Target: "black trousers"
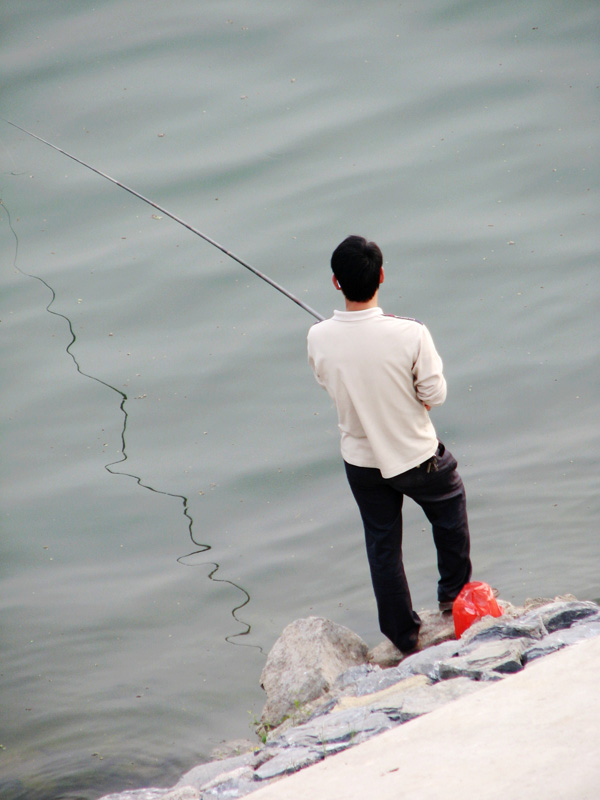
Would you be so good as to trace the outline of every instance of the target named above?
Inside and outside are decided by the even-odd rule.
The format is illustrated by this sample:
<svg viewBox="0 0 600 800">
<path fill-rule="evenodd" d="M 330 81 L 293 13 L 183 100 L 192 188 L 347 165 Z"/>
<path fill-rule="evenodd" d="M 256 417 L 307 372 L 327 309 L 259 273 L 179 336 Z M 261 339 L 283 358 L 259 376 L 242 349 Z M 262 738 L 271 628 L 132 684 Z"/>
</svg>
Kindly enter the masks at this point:
<svg viewBox="0 0 600 800">
<path fill-rule="evenodd" d="M 457 462 L 449 451 L 440 443 L 436 455 L 426 463 L 386 480 L 378 469 L 345 464 L 348 481 L 359 508 L 364 527 L 367 553 L 378 610 L 380 630 L 404 653 L 415 648 L 421 620 L 413 608 L 402 557 L 402 507 L 405 494 L 421 506 L 432 526 L 439 574 L 438 602 L 452 601 L 471 577 L 470 542 L 464 485 L 457 471 Z"/>
</svg>

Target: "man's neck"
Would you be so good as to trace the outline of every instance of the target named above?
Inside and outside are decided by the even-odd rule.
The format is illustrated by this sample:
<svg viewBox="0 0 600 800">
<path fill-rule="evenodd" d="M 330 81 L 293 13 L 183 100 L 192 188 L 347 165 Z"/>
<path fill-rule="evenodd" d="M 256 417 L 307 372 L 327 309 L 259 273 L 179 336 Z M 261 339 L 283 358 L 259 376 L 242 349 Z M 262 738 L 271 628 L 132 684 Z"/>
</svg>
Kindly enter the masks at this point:
<svg viewBox="0 0 600 800">
<path fill-rule="evenodd" d="M 374 308 L 378 306 L 378 291 L 376 291 L 374 296 L 370 300 L 365 302 L 361 302 L 351 301 L 345 298 L 346 311 L 360 311 L 369 309 Z"/>
</svg>

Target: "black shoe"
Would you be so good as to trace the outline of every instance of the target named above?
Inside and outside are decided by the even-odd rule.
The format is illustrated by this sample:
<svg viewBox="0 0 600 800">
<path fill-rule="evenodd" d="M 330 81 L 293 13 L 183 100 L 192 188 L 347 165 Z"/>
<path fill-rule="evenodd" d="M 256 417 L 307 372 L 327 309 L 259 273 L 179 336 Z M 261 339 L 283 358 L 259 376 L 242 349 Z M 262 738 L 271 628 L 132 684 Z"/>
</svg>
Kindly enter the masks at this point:
<svg viewBox="0 0 600 800">
<path fill-rule="evenodd" d="M 419 650 L 418 643 L 418 637 L 419 633 L 417 629 L 412 635 L 408 636 L 400 649 L 404 657 L 405 656 L 415 652 Z"/>
</svg>

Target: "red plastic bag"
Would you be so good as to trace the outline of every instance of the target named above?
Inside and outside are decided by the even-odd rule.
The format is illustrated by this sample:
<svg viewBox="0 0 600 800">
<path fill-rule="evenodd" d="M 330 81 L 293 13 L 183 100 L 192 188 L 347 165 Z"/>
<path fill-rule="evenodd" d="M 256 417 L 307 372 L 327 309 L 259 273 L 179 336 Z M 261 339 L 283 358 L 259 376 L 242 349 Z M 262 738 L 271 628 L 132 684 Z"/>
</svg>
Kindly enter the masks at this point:
<svg viewBox="0 0 600 800">
<path fill-rule="evenodd" d="M 503 611 L 498 605 L 491 587 L 486 583 L 475 581 L 465 585 L 453 603 L 453 617 L 456 637 L 457 639 L 476 621 L 487 615 L 498 617 L 502 615 Z"/>
</svg>

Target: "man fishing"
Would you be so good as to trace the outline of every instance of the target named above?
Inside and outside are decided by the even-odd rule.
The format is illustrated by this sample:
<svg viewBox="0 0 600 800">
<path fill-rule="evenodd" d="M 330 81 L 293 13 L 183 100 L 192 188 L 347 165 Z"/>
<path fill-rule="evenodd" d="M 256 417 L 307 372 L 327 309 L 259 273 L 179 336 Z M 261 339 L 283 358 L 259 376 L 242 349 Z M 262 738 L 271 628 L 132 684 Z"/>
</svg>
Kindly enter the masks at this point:
<svg viewBox="0 0 600 800">
<path fill-rule="evenodd" d="M 348 236 L 334 251 L 331 260 L 334 287 L 344 294 L 345 311 L 336 310 L 331 318 L 313 325 L 308 334 L 308 358 L 318 383 L 330 393 L 336 407 L 341 435 L 341 447 L 347 478 L 362 517 L 368 558 L 381 630 L 404 655 L 418 649 L 419 616 L 413 609 L 402 558 L 402 507 L 405 494 L 421 506 L 432 526 L 439 573 L 438 596 L 440 611 L 447 611 L 471 575 L 470 544 L 465 492 L 455 459 L 438 439 L 428 412 L 445 401 L 447 391 L 441 361 L 427 327 L 416 320 L 384 314 L 378 303 L 379 288 L 384 279 L 383 260 L 379 246 L 359 236 Z"/>
<path fill-rule="evenodd" d="M 128 186 L 28 130 L 6 120 L 8 124 L 75 161 L 160 211 L 227 255 L 296 303 L 319 321 L 308 333 L 309 359 L 319 383 L 328 390 L 337 408 L 346 473 L 363 519 L 368 557 L 382 631 L 404 654 L 417 648 L 420 619 L 413 609 L 402 561 L 402 503 L 405 494 L 421 505 L 431 523 L 438 555 L 440 611 L 447 610 L 470 577 L 469 538 L 464 489 L 453 457 L 438 441 L 427 411 L 445 400 L 446 388 L 441 362 L 427 328 L 415 320 L 384 315 L 378 304 L 378 289 L 384 278 L 380 247 L 358 236 L 350 236 L 332 253 L 333 283 L 345 295 L 346 311 L 338 311 L 328 320 L 270 278 L 185 221 Z"/>
</svg>

